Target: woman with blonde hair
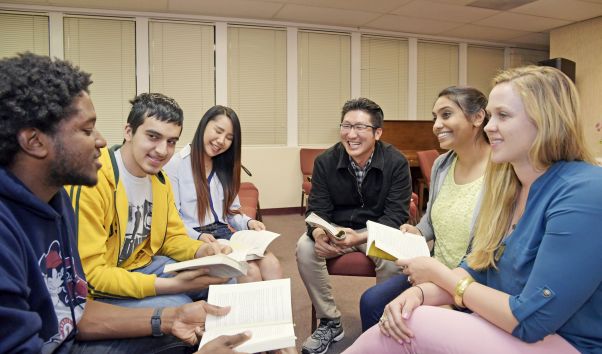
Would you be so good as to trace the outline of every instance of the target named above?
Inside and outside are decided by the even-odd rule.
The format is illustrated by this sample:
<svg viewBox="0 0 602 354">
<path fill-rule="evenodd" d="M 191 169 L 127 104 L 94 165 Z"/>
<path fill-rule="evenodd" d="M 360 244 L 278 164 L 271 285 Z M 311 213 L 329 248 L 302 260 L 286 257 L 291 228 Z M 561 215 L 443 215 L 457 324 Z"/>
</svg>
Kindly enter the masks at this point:
<svg viewBox="0 0 602 354">
<path fill-rule="evenodd" d="M 421 257 L 401 262 L 406 274 L 426 268 L 431 270 L 407 290 L 387 305 L 381 321 L 358 339 L 345 353 L 437 353 L 448 352 L 471 353 L 589 353 L 602 351 L 602 322 L 599 317 L 602 306 L 602 258 L 599 253 L 602 248 L 602 168 L 598 167 L 585 144 L 579 112 L 579 102 L 576 88 L 567 76 L 552 68 L 532 66 L 505 70 L 495 78 L 487 109 L 492 116 L 485 129 L 491 144 L 491 161 L 485 176 L 485 192 L 476 225 L 471 251 L 458 268 L 451 270 L 435 263 L 431 258 Z M 473 314 L 437 307 L 447 303 L 470 310 Z"/>
</svg>

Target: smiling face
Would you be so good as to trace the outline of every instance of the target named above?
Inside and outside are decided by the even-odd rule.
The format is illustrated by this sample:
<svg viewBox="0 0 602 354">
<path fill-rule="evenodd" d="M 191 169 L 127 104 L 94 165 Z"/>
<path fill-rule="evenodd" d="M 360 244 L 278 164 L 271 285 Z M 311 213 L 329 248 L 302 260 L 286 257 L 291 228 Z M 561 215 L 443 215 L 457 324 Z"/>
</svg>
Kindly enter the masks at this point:
<svg viewBox="0 0 602 354">
<path fill-rule="evenodd" d="M 95 128 L 96 118 L 95 110 L 89 95 L 83 91 L 72 103 L 73 115 L 60 122 L 52 138 L 54 145 L 51 152 L 53 156 L 50 166 L 50 177 L 51 183 L 60 186 L 67 184 L 92 186 L 97 183 L 97 172 L 102 166 L 98 159 L 100 155 L 100 149 L 106 145 L 106 141 Z"/>
<path fill-rule="evenodd" d="M 234 136 L 232 121 L 226 115 L 220 114 L 208 122 L 203 135 L 203 143 L 204 151 L 206 156 L 212 158 L 221 154 L 229 149 L 232 144 Z"/>
<path fill-rule="evenodd" d="M 374 150 L 377 140 L 379 140 L 382 134 L 382 128 L 371 128 L 367 129 L 359 133 L 355 128 L 348 130 L 341 129 L 340 134 L 341 143 L 342 143 L 350 157 L 358 164 L 363 167 L 371 155 Z M 363 124 L 372 126 L 371 116 L 367 112 L 360 110 L 354 110 L 348 112 L 345 114 L 341 123 L 353 125 L 358 124 Z"/>
<path fill-rule="evenodd" d="M 121 150 L 123 161 L 126 168 L 132 175 L 139 177 L 143 177 L 147 175 L 154 175 L 158 173 L 164 165 L 168 162 L 175 152 L 175 147 L 181 133 L 182 127 L 176 124 L 159 120 L 153 117 L 146 117 L 141 125 L 137 127 L 135 134 L 128 124 L 125 129 L 125 143 Z"/>
<path fill-rule="evenodd" d="M 506 162 L 511 163 L 516 167 L 518 165 L 532 165 L 529 159 L 529 154 L 533 143 L 537 135 L 538 130 L 535 124 L 528 116 L 521 98 L 510 82 L 505 82 L 495 86 L 490 93 L 487 111 L 491 113 L 491 118 L 485 129 L 490 141 L 492 154 L 491 155 L 491 160 L 496 163 L 502 163 Z"/>
<path fill-rule="evenodd" d="M 459 106 L 447 97 L 442 96 L 437 99 L 434 105 L 432 114 L 434 119 L 433 132 L 438 139 L 442 149 L 452 149 L 456 150 L 461 146 L 465 144 L 474 142 L 476 138 L 476 134 L 480 134 L 479 128 L 480 121 L 467 117 Z"/>
</svg>

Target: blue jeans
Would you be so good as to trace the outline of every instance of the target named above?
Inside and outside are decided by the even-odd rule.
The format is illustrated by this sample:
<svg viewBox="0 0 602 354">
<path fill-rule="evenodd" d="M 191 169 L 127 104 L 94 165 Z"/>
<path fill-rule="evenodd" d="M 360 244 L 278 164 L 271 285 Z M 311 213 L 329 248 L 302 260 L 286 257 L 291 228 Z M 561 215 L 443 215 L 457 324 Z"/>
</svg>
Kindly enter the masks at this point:
<svg viewBox="0 0 602 354">
<path fill-rule="evenodd" d="M 214 223 L 194 228 L 194 230 L 201 233 L 205 233 L 213 235 L 215 239 L 223 239 L 230 240 L 233 234 L 228 225 L 222 223 L 216 222 Z"/>
<path fill-rule="evenodd" d="M 360 300 L 360 311 L 362 326 L 362 333 L 377 324 L 384 311 L 385 306 L 412 285 L 407 280 L 407 276 L 402 274 L 394 276 L 370 288 L 363 293 Z"/>
<path fill-rule="evenodd" d="M 208 295 L 208 288 L 197 293 L 185 294 L 172 294 L 152 296 L 141 299 L 131 298 L 120 299 L 112 298 L 97 298 L 96 300 L 119 306 L 137 308 L 177 307 L 198 300 L 206 300 Z M 167 278 L 172 277 L 175 275 L 162 272 L 166 264 L 174 263 L 177 261 L 165 256 L 154 256 L 150 264 L 144 267 L 139 268 L 131 271 L 146 274 L 154 274 L 162 278 Z"/>
<path fill-rule="evenodd" d="M 75 354 L 143 354 L 187 354 L 192 353 L 196 350 L 194 346 L 189 345 L 172 336 L 166 335 L 160 337 L 146 337 L 126 339 L 101 340 L 95 341 L 76 341 L 71 349 L 70 353 Z M 122 320 L 127 321 L 127 319 Z"/>
</svg>

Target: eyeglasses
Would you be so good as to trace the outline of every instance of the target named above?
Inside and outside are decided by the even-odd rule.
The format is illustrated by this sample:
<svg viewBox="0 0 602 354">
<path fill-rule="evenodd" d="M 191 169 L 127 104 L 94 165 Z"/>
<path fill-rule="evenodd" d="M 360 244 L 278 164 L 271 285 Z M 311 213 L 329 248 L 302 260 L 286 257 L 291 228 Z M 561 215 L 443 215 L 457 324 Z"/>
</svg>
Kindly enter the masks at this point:
<svg viewBox="0 0 602 354">
<path fill-rule="evenodd" d="M 368 131 L 368 129 L 376 129 L 377 127 L 370 125 L 359 123 L 357 124 L 341 123 L 340 128 L 342 132 L 349 132 L 353 129 L 358 133 L 360 133 Z"/>
</svg>

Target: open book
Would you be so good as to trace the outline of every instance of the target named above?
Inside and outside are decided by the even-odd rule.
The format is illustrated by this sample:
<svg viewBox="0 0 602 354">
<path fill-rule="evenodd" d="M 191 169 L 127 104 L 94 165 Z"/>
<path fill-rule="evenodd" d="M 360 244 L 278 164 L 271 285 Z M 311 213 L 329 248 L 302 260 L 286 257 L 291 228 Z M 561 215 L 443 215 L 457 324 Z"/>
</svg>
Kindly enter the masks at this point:
<svg viewBox="0 0 602 354">
<path fill-rule="evenodd" d="M 400 230 L 378 223 L 371 221 L 367 221 L 368 238 L 367 242 L 366 255 L 394 261 L 398 259 L 407 259 L 422 256 L 430 256 L 430 252 L 425 238 L 419 235 L 403 232 Z"/>
<path fill-rule="evenodd" d="M 225 278 L 234 278 L 245 275 L 247 274 L 248 264 L 244 260 L 240 261 L 233 258 L 229 255 L 223 254 L 216 254 L 218 255 L 207 256 L 190 260 L 165 265 L 164 270 L 165 273 L 173 273 L 181 271 L 201 268 L 205 268 L 209 270 L 209 275 L 211 276 Z"/>
<path fill-rule="evenodd" d="M 247 260 L 248 261 L 262 258 L 267 248 L 271 242 L 281 235 L 279 234 L 268 231 L 242 230 L 234 233 L 230 240 L 219 239 L 218 242 L 229 245 L 233 251 L 229 256 L 239 261 Z"/>
<path fill-rule="evenodd" d="M 214 305 L 231 307 L 230 312 L 224 316 L 207 315 L 205 326 L 205 332 L 200 342 L 199 349 L 211 340 L 223 335 L 231 335 L 246 331 L 253 333 L 250 339 L 234 349 L 238 352 L 254 353 L 296 346 L 292 315 L 291 290 L 290 278 L 277 280 L 238 284 L 210 285 L 208 298 L 207 302 Z"/>
<path fill-rule="evenodd" d="M 336 239 L 341 240 L 345 239 L 345 233 L 343 230 L 339 230 L 323 219 L 316 214 L 312 212 L 309 216 L 306 217 L 305 222 L 313 227 L 318 227 L 322 229 L 326 232 L 328 236 Z"/>
</svg>

